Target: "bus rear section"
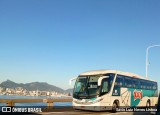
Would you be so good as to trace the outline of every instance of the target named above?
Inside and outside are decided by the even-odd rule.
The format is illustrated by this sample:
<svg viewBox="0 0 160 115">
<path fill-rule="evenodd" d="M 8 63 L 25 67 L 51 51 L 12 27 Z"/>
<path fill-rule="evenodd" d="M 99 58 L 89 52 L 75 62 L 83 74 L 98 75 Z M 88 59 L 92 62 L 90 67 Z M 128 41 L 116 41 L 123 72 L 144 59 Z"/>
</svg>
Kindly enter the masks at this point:
<svg viewBox="0 0 160 115">
<path fill-rule="evenodd" d="M 133 76 L 132 77 L 128 75 L 129 76 L 125 75 L 117 74 L 115 84 L 114 82 L 114 87 L 112 95 L 113 100 L 116 99 L 119 101 L 119 106 L 123 106 L 140 107 L 148 107 L 155 106 L 157 104 L 158 96 L 158 89 L 157 82 L 140 78 Z"/>
</svg>

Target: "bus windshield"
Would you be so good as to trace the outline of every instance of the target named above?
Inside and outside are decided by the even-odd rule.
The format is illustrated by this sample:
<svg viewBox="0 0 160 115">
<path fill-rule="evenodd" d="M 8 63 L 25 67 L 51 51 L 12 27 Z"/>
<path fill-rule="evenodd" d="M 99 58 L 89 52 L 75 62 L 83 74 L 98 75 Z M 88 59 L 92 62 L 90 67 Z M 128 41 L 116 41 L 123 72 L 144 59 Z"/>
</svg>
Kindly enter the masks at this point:
<svg viewBox="0 0 160 115">
<path fill-rule="evenodd" d="M 101 76 L 102 78 L 102 75 L 93 75 L 91 76 L 79 76 L 76 81 L 74 88 L 73 95 L 73 97 L 78 98 L 90 98 L 98 96 L 99 94 L 103 92 L 104 91 L 99 91 L 102 89 L 100 88 L 102 87 L 98 86 L 98 80 Z M 109 87 L 107 87 L 105 89 L 107 94 L 108 90 L 109 92 Z M 109 86 L 103 83 L 101 84 L 107 86 Z M 107 79 L 107 83 L 108 81 L 110 79 Z"/>
<path fill-rule="evenodd" d="M 75 84 L 74 91 L 74 95 L 79 96 L 84 96 L 82 97 L 86 96 L 85 97 L 97 95 L 99 93 L 98 80 L 100 76 L 85 76 L 81 77 L 78 77 Z"/>
</svg>

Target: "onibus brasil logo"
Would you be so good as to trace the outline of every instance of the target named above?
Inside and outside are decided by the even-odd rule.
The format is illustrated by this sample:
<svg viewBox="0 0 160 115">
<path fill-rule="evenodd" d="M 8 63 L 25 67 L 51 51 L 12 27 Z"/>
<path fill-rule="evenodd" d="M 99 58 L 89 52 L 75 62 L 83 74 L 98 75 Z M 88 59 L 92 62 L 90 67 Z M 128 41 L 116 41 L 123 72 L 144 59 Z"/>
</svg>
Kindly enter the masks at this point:
<svg viewBox="0 0 160 115">
<path fill-rule="evenodd" d="M 141 91 L 134 90 L 133 94 L 134 96 L 134 101 L 137 99 L 142 99 L 143 94 L 141 89 Z"/>
</svg>

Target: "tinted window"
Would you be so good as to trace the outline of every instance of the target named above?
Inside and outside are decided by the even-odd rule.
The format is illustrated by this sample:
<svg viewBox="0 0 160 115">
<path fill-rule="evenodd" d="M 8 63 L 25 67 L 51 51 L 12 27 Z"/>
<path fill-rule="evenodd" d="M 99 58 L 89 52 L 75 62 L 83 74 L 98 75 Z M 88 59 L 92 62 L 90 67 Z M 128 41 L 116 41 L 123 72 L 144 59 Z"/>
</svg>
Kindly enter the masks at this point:
<svg viewBox="0 0 160 115">
<path fill-rule="evenodd" d="M 108 81 L 110 88 L 111 86 L 112 85 L 115 74 L 109 73 L 111 74 L 106 74 L 103 76 L 110 76 L 109 79 L 109 81 Z"/>
<path fill-rule="evenodd" d="M 118 75 L 115 82 L 115 86 L 122 87 L 123 87 L 123 76 Z"/>
<path fill-rule="evenodd" d="M 152 89 L 155 89 L 153 90 L 157 89 L 157 84 L 158 83 L 154 82 L 152 84 Z"/>
<path fill-rule="evenodd" d="M 113 81 L 115 75 L 113 74 L 105 74 L 105 76 L 109 76 L 109 78 L 107 78 L 103 79 L 101 85 L 102 83 L 101 87 L 101 91 L 100 89 L 101 92 L 101 95 L 105 94 L 109 92 L 112 85 Z"/>
<path fill-rule="evenodd" d="M 101 93 L 104 94 L 108 92 L 109 90 L 109 88 L 108 79 L 104 79 L 102 82 L 102 88 Z"/>
<path fill-rule="evenodd" d="M 152 89 L 152 82 L 150 81 L 146 81 L 146 89 Z"/>
<path fill-rule="evenodd" d="M 132 87 L 132 79 L 128 77 L 125 77 L 124 87 L 125 86 L 126 87 L 130 87 L 128 88 Z"/>
<path fill-rule="evenodd" d="M 145 89 L 146 89 L 146 87 L 147 85 L 145 80 L 140 80 L 140 88 Z"/>
<path fill-rule="evenodd" d="M 132 87 L 135 88 L 139 88 L 139 83 L 138 79 L 132 79 Z"/>
</svg>

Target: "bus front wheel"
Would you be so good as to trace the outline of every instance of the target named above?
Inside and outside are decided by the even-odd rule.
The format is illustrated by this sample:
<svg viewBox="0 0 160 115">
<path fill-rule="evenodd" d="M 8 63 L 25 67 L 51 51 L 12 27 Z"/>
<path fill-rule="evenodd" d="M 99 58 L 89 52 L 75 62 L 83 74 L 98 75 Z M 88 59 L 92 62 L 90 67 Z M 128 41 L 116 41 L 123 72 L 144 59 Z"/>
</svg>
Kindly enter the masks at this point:
<svg viewBox="0 0 160 115">
<path fill-rule="evenodd" d="M 116 112 L 116 110 L 118 107 L 118 103 L 115 101 L 112 106 L 112 112 Z"/>
</svg>

